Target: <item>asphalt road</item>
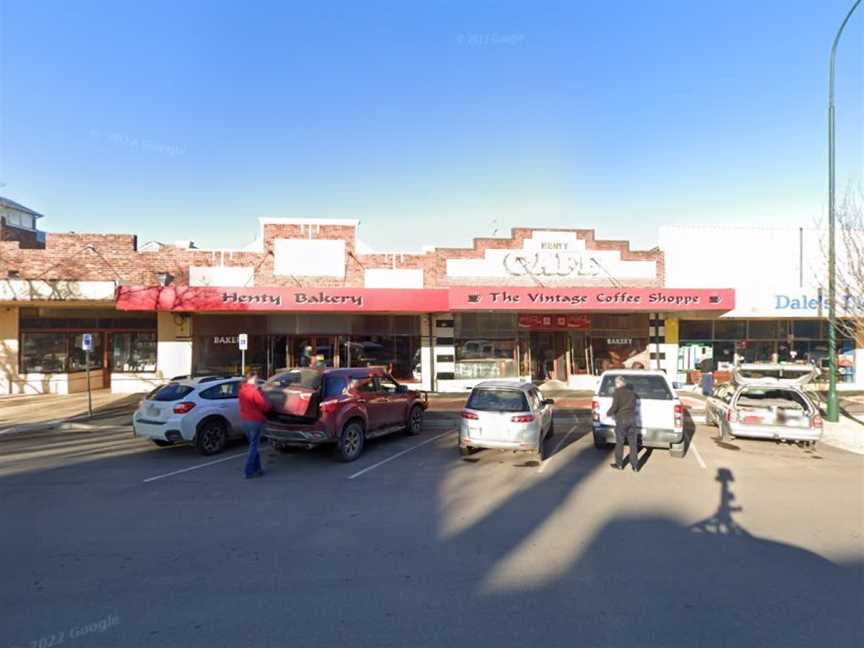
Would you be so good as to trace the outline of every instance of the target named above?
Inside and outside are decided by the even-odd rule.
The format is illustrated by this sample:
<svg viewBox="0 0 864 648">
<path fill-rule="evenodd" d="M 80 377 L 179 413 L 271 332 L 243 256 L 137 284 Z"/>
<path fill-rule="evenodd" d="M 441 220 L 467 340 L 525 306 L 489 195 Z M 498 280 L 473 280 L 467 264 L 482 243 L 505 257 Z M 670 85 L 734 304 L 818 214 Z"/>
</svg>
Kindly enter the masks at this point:
<svg viewBox="0 0 864 648">
<path fill-rule="evenodd" d="M 243 444 L 208 459 L 185 447 L 158 449 L 131 437 L 125 428 L 36 433 L 0 438 L 0 647 L 11 646 L 396 646 L 864 646 L 864 458 L 825 446 L 810 450 L 742 439 L 725 447 L 715 440 L 716 430 L 698 426 L 688 456 L 675 460 L 659 450 L 645 456 L 640 474 L 610 470 L 610 455 L 592 447 L 587 412 L 559 412 L 545 462 L 537 466 L 517 455 L 485 451 L 463 461 L 456 455 L 454 414 L 430 415 L 423 435 L 375 440 L 358 462 L 342 465 L 320 450 L 265 456 L 265 478 L 241 479 Z"/>
</svg>

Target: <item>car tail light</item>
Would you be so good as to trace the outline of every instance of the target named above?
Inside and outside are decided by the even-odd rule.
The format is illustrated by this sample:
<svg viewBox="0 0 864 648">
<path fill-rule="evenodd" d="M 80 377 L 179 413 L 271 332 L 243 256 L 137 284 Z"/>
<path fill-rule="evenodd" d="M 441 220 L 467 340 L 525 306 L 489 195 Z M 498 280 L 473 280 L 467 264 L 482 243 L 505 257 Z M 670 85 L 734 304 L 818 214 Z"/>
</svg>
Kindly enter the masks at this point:
<svg viewBox="0 0 864 648">
<path fill-rule="evenodd" d="M 738 416 L 736 411 L 732 409 L 728 409 L 726 415 L 726 421 L 729 423 L 738 423 Z"/>
<path fill-rule="evenodd" d="M 683 428 L 683 406 L 681 403 L 677 403 L 674 408 L 674 422 L 675 428 Z"/>
<path fill-rule="evenodd" d="M 821 430 L 823 427 L 823 420 L 821 416 L 819 415 L 814 415 L 812 418 L 812 426 L 813 428 Z"/>
<path fill-rule="evenodd" d="M 325 401 L 320 404 L 320 413 L 331 413 L 337 410 L 339 404 L 339 400 L 328 400 L 330 401 Z"/>
<path fill-rule="evenodd" d="M 175 414 L 184 414 L 190 411 L 195 407 L 195 403 L 186 401 L 179 403 L 175 405 L 173 410 Z"/>
<path fill-rule="evenodd" d="M 525 415 L 518 415 L 511 417 L 511 421 L 515 423 L 529 423 L 534 421 L 535 417 L 529 413 Z"/>
<path fill-rule="evenodd" d="M 479 420 L 479 416 L 476 414 L 472 412 L 465 410 L 463 410 L 461 415 L 463 419 L 474 420 Z"/>
<path fill-rule="evenodd" d="M 592 419 L 595 423 L 600 421 L 600 404 L 598 399 L 592 399 Z"/>
</svg>

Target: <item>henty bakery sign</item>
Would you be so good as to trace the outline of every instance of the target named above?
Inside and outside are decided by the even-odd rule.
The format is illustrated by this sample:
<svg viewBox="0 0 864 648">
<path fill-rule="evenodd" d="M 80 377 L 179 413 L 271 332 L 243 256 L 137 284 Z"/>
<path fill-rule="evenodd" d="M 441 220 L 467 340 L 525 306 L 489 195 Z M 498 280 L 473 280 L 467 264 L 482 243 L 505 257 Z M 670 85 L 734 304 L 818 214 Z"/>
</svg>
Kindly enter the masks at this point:
<svg viewBox="0 0 864 648">
<path fill-rule="evenodd" d="M 231 312 L 246 311 L 351 312 L 392 312 L 415 313 L 444 312 L 448 311 L 448 292 L 441 289 L 420 289 L 412 290 L 394 289 L 336 288 L 330 289 L 308 288 L 230 288 L 173 286 L 163 287 L 133 287 L 125 286 L 118 289 L 116 305 L 119 310 L 159 310 L 180 312 L 217 311 Z"/>
</svg>

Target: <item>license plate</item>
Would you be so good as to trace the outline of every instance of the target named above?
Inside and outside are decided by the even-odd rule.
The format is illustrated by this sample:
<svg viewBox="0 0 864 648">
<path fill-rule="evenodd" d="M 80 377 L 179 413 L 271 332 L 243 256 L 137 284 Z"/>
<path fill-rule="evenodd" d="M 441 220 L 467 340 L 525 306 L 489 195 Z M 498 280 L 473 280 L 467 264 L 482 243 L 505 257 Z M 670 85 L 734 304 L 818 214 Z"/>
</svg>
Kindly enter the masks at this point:
<svg viewBox="0 0 864 648">
<path fill-rule="evenodd" d="M 159 416 L 160 412 L 160 408 L 156 406 L 151 405 L 147 407 L 146 412 L 147 416 L 155 417 Z"/>
<path fill-rule="evenodd" d="M 469 437 L 471 438 L 475 438 L 481 436 L 481 432 L 482 428 L 481 427 L 477 427 L 469 426 Z"/>
</svg>

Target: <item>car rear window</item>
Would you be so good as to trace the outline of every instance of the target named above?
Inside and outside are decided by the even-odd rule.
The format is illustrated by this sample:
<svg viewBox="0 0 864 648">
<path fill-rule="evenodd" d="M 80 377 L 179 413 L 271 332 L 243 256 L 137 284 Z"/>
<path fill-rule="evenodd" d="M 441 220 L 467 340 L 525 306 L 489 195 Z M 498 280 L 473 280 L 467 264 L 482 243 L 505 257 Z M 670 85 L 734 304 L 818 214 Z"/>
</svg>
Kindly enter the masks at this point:
<svg viewBox="0 0 864 648">
<path fill-rule="evenodd" d="M 756 387 L 748 387 L 740 393 L 736 404 L 740 407 L 758 407 L 767 408 L 774 407 L 786 409 L 788 408 L 808 410 L 809 404 L 805 396 L 797 391 L 786 389 L 780 389 L 769 387 L 762 388 Z"/>
<path fill-rule="evenodd" d="M 159 388 L 149 395 L 149 400 L 160 401 L 174 401 L 179 400 L 195 390 L 193 387 L 176 383 L 171 383 Z"/>
<path fill-rule="evenodd" d="M 293 386 L 314 389 L 320 387 L 322 379 L 321 371 L 305 369 L 299 369 L 275 375 L 267 382 L 266 387 L 276 387 L 283 388 Z"/>
<path fill-rule="evenodd" d="M 517 390 L 495 389 L 475 389 L 470 396 L 466 406 L 469 409 L 480 411 L 503 412 L 518 412 L 529 411 L 528 403 L 523 392 Z"/>
<path fill-rule="evenodd" d="M 323 398 L 335 397 L 342 394 L 347 388 L 347 380 L 345 376 L 339 375 L 329 375 L 325 377 L 324 383 Z"/>
<path fill-rule="evenodd" d="M 672 400 L 674 396 L 669 387 L 666 381 L 663 377 L 654 375 L 623 375 L 627 384 L 636 394 L 638 398 L 649 400 Z M 617 376 L 613 375 L 608 375 L 604 377 L 599 390 L 599 396 L 612 397 L 614 393 L 615 387 L 614 381 Z"/>
</svg>

